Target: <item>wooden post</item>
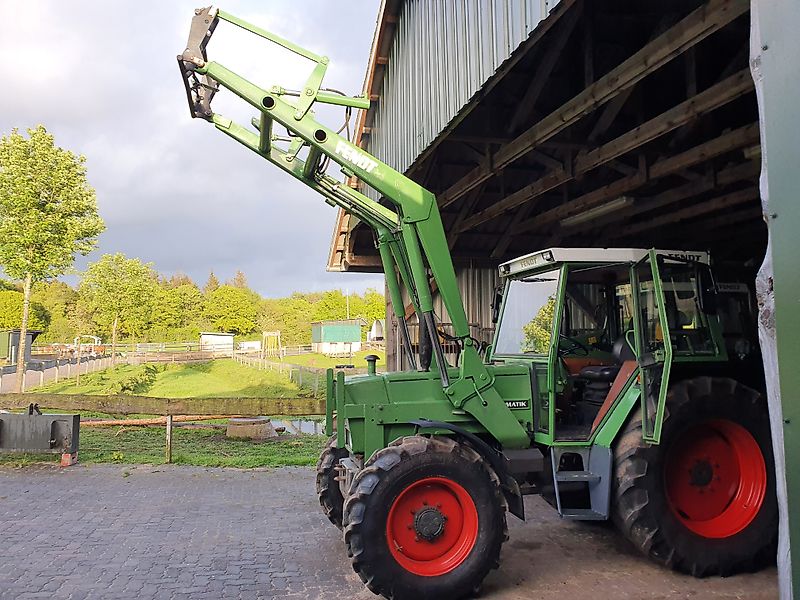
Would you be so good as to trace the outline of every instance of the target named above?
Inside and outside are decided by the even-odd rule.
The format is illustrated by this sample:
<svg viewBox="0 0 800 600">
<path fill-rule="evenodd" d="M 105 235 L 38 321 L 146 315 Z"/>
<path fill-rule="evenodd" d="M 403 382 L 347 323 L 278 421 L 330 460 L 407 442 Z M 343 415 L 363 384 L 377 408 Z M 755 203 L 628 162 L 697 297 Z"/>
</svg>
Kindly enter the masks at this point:
<svg viewBox="0 0 800 600">
<path fill-rule="evenodd" d="M 166 415 L 166 436 L 165 459 L 165 463 L 170 464 L 172 460 L 172 444 L 173 422 L 173 415 Z"/>
<path fill-rule="evenodd" d="M 40 370 L 39 384 L 40 386 L 44 385 L 44 368 L 42 368 L 41 372 Z"/>
<path fill-rule="evenodd" d="M 58 359 L 56 360 L 55 373 L 55 382 L 58 383 L 59 379 L 59 366 Z"/>
</svg>

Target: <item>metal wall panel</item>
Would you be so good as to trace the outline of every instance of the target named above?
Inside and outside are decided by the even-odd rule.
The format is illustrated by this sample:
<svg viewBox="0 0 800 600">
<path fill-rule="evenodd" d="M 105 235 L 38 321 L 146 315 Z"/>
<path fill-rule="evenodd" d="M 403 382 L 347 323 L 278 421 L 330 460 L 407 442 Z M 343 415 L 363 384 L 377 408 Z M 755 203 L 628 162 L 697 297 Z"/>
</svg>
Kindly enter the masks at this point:
<svg viewBox="0 0 800 600">
<path fill-rule="evenodd" d="M 481 341 L 490 342 L 493 332 L 493 325 L 491 321 L 491 305 L 495 289 L 500 282 L 497 268 L 462 267 L 456 269 L 457 282 L 464 304 L 472 336 Z M 401 355 L 397 330 L 397 322 L 391 311 L 391 307 L 387 304 L 387 319 L 389 319 L 386 330 L 387 367 L 392 370 L 408 368 L 404 360 L 402 364 L 397 363 L 397 356 Z M 449 326 L 450 318 L 439 295 L 435 294 L 433 303 L 437 321 L 444 324 L 445 331 L 453 333 Z M 416 342 L 416 320 L 409 324 L 412 341 Z M 404 302 L 408 303 L 409 299 L 404 290 Z M 454 356 L 448 356 L 449 360 L 455 360 Z"/>
<path fill-rule="evenodd" d="M 396 169 L 404 172 L 469 101 L 499 67 L 549 13 L 560 0 L 406 0 L 401 11 L 384 76 L 380 98 L 375 108 L 371 134 L 365 147 L 368 151 Z M 377 198 L 376 191 L 366 190 L 371 197 Z"/>
</svg>

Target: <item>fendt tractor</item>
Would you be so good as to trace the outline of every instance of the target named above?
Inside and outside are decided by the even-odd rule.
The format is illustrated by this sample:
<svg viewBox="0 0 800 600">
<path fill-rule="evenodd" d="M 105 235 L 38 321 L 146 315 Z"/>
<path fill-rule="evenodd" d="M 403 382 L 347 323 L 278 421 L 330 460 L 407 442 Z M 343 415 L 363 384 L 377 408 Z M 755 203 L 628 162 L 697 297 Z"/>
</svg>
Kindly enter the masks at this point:
<svg viewBox="0 0 800 600">
<path fill-rule="evenodd" d="M 547 248 L 499 265 L 503 285 L 494 302 L 495 336 L 488 348 L 471 337 L 435 195 L 339 134 L 315 120 L 313 107 L 319 103 L 344 107 L 346 114 L 370 106 L 367 97 L 350 97 L 321 86 L 329 60 L 229 14 L 211 7 L 195 10 L 188 43 L 178 61 L 191 112 L 319 193 L 329 205 L 341 207 L 373 230 L 409 371 L 377 373 L 373 358 L 363 376 L 328 372 L 326 430 L 331 437 L 318 462 L 317 491 L 324 514 L 341 530 L 353 567 L 370 590 L 389 598 L 457 598 L 473 593 L 498 561 L 507 533 L 506 512 L 524 519 L 524 494 L 541 494 L 565 520 L 612 520 L 627 539 L 656 562 L 696 576 L 723 575 L 757 569 L 774 559 L 777 534 L 777 509 L 768 418 L 757 346 L 746 323 L 751 301 L 745 285 L 716 283 L 706 251 Z M 207 57 L 207 44 L 221 20 L 240 27 L 315 63 L 302 90 L 258 86 Z M 250 129 L 211 110 L 211 101 L 222 86 L 256 109 Z M 433 310 L 432 290 L 437 288 L 453 327 L 445 334 Z M 403 287 L 415 310 L 420 338 L 413 344 L 404 309 Z M 349 184 L 356 180 L 375 189 L 383 200 L 375 202 Z M 447 364 L 443 341 L 458 346 L 457 361 Z M 333 162 L 340 166 L 344 181 L 325 173 Z"/>
</svg>

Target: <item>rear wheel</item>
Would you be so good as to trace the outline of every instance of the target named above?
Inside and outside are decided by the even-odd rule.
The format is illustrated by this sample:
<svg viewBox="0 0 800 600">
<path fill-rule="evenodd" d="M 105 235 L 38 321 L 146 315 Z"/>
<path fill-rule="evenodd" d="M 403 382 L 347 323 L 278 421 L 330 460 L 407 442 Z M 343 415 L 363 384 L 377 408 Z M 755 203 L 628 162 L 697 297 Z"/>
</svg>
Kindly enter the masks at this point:
<svg viewBox="0 0 800 600">
<path fill-rule="evenodd" d="M 644 553 L 660 563 L 696 576 L 726 575 L 759 569 L 774 560 L 777 536 L 777 507 L 771 443 L 767 407 L 758 393 L 730 379 L 716 378 L 698 378 L 680 382 L 670 389 L 661 442 L 658 446 L 643 443 L 641 413 L 635 413 L 615 445 L 614 521 L 626 537 Z"/>
<path fill-rule="evenodd" d="M 340 489 L 339 483 L 335 480 L 336 474 L 336 466 L 340 459 L 348 456 L 348 450 L 335 447 L 337 437 L 333 435 L 328 441 L 321 454 L 317 464 L 316 489 L 319 501 L 325 515 L 330 521 L 340 529 L 342 528 L 342 515 L 344 499 Z"/>
<path fill-rule="evenodd" d="M 505 503 L 497 476 L 477 452 L 448 438 L 405 437 L 377 452 L 355 478 L 344 507 L 344 537 L 355 570 L 370 590 L 391 599 L 460 598 L 477 589 L 489 571 L 497 566 L 501 545 L 507 538 Z"/>
</svg>

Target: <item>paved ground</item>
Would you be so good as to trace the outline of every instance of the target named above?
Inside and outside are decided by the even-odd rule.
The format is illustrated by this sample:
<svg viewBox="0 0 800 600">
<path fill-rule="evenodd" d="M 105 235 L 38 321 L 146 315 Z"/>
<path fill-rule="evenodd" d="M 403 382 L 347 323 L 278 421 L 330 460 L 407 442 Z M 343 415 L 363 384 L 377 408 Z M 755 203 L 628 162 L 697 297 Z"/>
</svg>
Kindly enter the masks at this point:
<svg viewBox="0 0 800 600">
<path fill-rule="evenodd" d="M 0 599 L 46 598 L 181 599 L 273 598 L 372 599 L 349 566 L 338 532 L 321 517 L 313 491 L 313 471 L 306 469 L 247 471 L 177 467 L 76 466 L 64 470 L 56 467 L 0 468 Z M 571 600 L 720 599 L 770 600 L 777 597 L 775 569 L 757 574 L 723 579 L 696 580 L 658 568 L 636 554 L 607 526 L 561 522 L 539 498 L 527 498 L 528 523 L 511 518 L 511 540 L 504 546 L 502 567 L 487 578 L 482 598 L 504 600 L 567 598 Z"/>
</svg>

